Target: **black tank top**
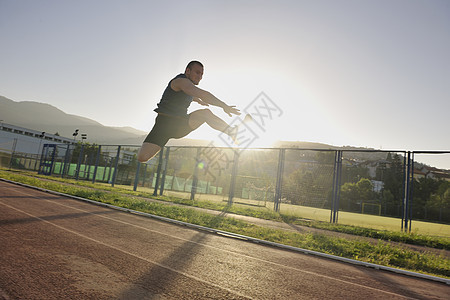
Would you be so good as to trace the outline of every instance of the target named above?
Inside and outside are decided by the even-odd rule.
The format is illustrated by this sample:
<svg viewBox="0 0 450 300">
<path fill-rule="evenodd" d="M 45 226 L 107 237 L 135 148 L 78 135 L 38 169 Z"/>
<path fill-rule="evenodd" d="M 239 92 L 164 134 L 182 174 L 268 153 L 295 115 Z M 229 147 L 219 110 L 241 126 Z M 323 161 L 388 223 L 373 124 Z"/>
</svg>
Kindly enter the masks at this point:
<svg viewBox="0 0 450 300">
<path fill-rule="evenodd" d="M 179 74 L 174 78 L 170 81 L 163 93 L 161 101 L 156 105 L 158 106 L 154 111 L 158 113 L 180 116 L 187 116 L 187 110 L 193 100 L 192 96 L 188 95 L 182 91 L 177 92 L 172 89 L 170 85 L 173 80 L 179 78 L 186 78 L 186 74 Z"/>
</svg>

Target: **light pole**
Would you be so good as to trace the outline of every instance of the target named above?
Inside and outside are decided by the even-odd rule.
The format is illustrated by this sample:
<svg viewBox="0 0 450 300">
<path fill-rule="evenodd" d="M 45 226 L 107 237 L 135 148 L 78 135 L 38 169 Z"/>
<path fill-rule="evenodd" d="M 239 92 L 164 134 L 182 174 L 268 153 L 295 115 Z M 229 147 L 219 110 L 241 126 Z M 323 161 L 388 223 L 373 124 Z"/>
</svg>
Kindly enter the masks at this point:
<svg viewBox="0 0 450 300">
<path fill-rule="evenodd" d="M 76 129 L 74 133 L 73 132 L 74 142 L 75 142 L 77 136 L 79 131 L 79 129 Z"/>
</svg>

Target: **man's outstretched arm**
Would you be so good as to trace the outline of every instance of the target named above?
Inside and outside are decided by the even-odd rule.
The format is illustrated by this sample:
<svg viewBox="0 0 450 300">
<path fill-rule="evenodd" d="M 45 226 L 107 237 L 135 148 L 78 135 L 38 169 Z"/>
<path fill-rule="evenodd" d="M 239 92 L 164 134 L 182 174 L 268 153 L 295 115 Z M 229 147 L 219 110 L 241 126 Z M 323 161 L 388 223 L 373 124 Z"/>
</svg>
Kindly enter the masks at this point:
<svg viewBox="0 0 450 300">
<path fill-rule="evenodd" d="M 201 105 L 205 106 L 209 106 L 210 105 L 199 98 L 195 97 L 194 96 L 193 101 L 196 102 Z"/>
<path fill-rule="evenodd" d="M 173 80 L 171 84 L 171 88 L 176 91 L 182 91 L 187 94 L 195 98 L 198 98 L 205 103 L 220 107 L 230 116 L 233 114 L 240 115 L 239 110 L 234 106 L 230 106 L 220 100 L 211 93 L 195 86 L 189 79 L 183 78 L 180 78 Z"/>
</svg>

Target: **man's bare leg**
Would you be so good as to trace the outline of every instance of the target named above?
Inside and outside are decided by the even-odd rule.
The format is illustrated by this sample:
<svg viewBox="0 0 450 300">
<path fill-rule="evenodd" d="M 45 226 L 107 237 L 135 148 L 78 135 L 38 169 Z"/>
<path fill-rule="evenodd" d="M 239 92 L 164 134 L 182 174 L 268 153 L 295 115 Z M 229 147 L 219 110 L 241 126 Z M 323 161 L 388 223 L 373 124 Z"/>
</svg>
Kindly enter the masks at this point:
<svg viewBox="0 0 450 300">
<path fill-rule="evenodd" d="M 191 113 L 189 119 L 189 126 L 194 130 L 206 122 L 209 126 L 216 130 L 223 132 L 229 135 L 232 128 L 224 121 L 215 115 L 208 109 L 201 109 Z"/>
<path fill-rule="evenodd" d="M 161 147 L 155 144 L 151 143 L 144 142 L 141 147 L 138 153 L 137 158 L 139 162 L 144 163 L 146 162 L 155 156 L 161 149 Z"/>
</svg>

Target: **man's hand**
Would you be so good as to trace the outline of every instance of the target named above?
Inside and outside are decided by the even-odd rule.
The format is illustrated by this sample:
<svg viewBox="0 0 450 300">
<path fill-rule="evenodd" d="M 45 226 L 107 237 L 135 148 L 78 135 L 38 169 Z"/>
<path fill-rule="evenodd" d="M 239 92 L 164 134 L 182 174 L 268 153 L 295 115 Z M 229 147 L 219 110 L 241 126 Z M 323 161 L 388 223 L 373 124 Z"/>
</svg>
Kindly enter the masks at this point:
<svg viewBox="0 0 450 300">
<path fill-rule="evenodd" d="M 239 115 L 241 114 L 239 110 L 240 109 L 235 108 L 235 106 L 227 106 L 223 107 L 224 112 L 228 114 L 231 118 L 232 114 Z"/>
</svg>

